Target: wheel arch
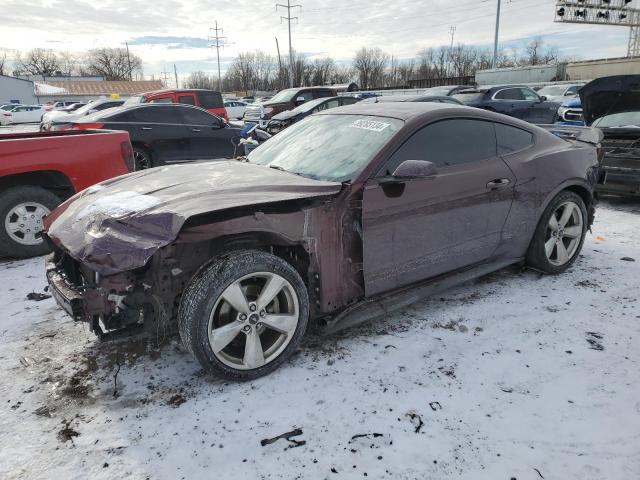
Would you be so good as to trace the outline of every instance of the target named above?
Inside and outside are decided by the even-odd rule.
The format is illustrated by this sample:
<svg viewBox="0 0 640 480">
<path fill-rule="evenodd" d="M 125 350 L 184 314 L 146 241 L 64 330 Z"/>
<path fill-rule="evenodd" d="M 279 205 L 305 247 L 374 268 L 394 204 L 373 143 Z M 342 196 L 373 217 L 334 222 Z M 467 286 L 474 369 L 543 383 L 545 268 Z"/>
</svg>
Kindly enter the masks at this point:
<svg viewBox="0 0 640 480">
<path fill-rule="evenodd" d="M 22 186 L 30 186 L 41 187 L 53 193 L 64 200 L 76 193 L 75 189 L 71 181 L 67 175 L 59 171 L 53 170 L 39 170 L 4 176 L 0 178 L 0 190 L 4 190 L 15 187 Z"/>
</svg>

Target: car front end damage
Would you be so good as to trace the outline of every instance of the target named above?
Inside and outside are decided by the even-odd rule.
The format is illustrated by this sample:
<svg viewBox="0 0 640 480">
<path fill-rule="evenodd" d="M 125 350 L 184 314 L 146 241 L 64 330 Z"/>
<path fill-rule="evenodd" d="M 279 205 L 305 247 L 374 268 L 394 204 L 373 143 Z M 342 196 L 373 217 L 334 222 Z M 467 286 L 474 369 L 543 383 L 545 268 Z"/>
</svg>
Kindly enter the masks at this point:
<svg viewBox="0 0 640 480">
<path fill-rule="evenodd" d="M 603 178 L 596 188 L 599 193 L 606 194 L 632 196 L 640 196 L 640 132 L 632 131 L 622 132 L 612 129 L 604 131 L 605 137 L 602 143 L 604 155 L 600 168 Z"/>
</svg>

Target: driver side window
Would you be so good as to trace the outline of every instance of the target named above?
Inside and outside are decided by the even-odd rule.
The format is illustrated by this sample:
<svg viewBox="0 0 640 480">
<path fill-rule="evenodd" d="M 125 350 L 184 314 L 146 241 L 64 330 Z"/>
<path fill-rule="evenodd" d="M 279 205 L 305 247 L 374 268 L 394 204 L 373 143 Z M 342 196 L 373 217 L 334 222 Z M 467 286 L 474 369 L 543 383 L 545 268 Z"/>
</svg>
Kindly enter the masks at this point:
<svg viewBox="0 0 640 480">
<path fill-rule="evenodd" d="M 378 173 L 378 177 L 391 175 L 400 164 L 407 160 L 424 160 L 432 162 L 438 169 L 442 169 L 467 163 L 489 159 L 497 156 L 497 150 L 495 130 L 492 122 L 470 119 L 450 119 L 436 122 L 420 129 L 401 145 Z"/>
<path fill-rule="evenodd" d="M 536 102 L 540 100 L 540 98 L 536 93 L 529 89 L 523 88 L 519 90 L 521 90 L 523 98 L 528 101 L 536 101 Z"/>
</svg>

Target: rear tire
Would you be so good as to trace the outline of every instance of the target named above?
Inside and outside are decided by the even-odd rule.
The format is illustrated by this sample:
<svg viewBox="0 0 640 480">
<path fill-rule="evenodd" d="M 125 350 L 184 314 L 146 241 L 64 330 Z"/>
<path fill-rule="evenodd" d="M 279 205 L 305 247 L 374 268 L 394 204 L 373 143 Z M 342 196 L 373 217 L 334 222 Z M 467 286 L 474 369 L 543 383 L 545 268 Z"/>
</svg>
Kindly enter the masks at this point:
<svg viewBox="0 0 640 480">
<path fill-rule="evenodd" d="M 41 236 L 43 217 L 56 208 L 62 202 L 59 197 L 45 189 L 35 186 L 19 186 L 8 189 L 0 194 L 0 218 L 2 222 L 0 230 L 0 255 L 17 258 L 27 258 L 48 253 L 50 249 Z"/>
<path fill-rule="evenodd" d="M 178 313 L 178 325 L 181 338 L 185 346 L 206 370 L 224 378 L 236 380 L 248 380 L 264 376 L 279 367 L 299 347 L 307 327 L 309 311 L 309 302 L 307 290 L 298 272 L 288 263 L 279 257 L 260 251 L 239 251 L 218 257 L 196 274 L 182 295 Z"/>
<path fill-rule="evenodd" d="M 529 266 L 548 274 L 558 274 L 563 272 L 572 265 L 582 249 L 587 229 L 588 222 L 587 209 L 581 197 L 573 192 L 565 190 L 559 193 L 549 204 L 542 215 L 527 253 L 526 261 Z"/>
<path fill-rule="evenodd" d="M 134 165 L 135 171 L 143 170 L 151 168 L 154 166 L 152 157 L 150 152 L 146 149 L 138 146 L 133 146 L 134 158 Z"/>
</svg>

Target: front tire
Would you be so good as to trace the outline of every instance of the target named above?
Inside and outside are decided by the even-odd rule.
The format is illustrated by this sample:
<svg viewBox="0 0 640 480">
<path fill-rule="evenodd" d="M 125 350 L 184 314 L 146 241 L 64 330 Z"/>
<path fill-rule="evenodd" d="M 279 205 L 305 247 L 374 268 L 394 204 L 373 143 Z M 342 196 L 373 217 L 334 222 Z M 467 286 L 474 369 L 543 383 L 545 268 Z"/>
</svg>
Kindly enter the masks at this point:
<svg viewBox="0 0 640 480">
<path fill-rule="evenodd" d="M 224 378 L 238 380 L 247 380 L 264 376 L 277 368 L 299 347 L 307 327 L 309 311 L 309 303 L 307 290 L 299 274 L 289 263 L 274 255 L 259 251 L 242 251 L 232 253 L 216 258 L 193 278 L 182 296 L 178 313 L 178 324 L 181 338 L 185 346 L 206 370 Z"/>
<path fill-rule="evenodd" d="M 563 272 L 572 265 L 579 254 L 583 245 L 587 229 L 588 218 L 585 204 L 581 197 L 572 191 L 562 191 L 553 199 L 545 210 L 537 227 L 526 257 L 527 264 L 545 273 L 552 274 L 558 274 Z"/>
<path fill-rule="evenodd" d="M 43 218 L 47 215 L 61 203 L 61 199 L 54 194 L 40 187 L 34 186 L 19 186 L 8 189 L 0 194 L 0 218 L 3 222 L 0 232 L 0 255 L 17 258 L 26 258 L 45 254 L 51 251 L 42 238 Z"/>
</svg>

